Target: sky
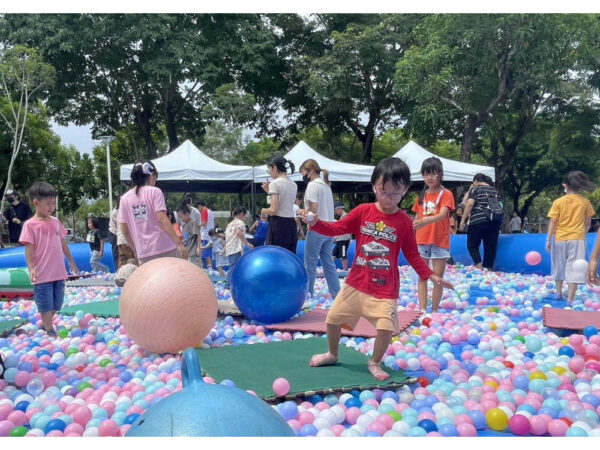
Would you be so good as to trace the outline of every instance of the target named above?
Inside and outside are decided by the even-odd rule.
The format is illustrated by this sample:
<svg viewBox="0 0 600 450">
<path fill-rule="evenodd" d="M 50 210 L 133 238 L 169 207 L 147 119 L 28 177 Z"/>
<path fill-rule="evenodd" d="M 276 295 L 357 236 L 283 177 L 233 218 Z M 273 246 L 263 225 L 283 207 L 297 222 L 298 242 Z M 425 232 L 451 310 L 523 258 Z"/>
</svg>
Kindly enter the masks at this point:
<svg viewBox="0 0 600 450">
<path fill-rule="evenodd" d="M 75 146 L 80 153 L 86 153 L 91 154 L 94 146 L 98 145 L 101 142 L 92 140 L 91 131 L 91 125 L 85 126 L 78 126 L 71 124 L 65 127 L 52 122 L 52 128 L 55 133 L 59 135 L 63 144 Z"/>
</svg>

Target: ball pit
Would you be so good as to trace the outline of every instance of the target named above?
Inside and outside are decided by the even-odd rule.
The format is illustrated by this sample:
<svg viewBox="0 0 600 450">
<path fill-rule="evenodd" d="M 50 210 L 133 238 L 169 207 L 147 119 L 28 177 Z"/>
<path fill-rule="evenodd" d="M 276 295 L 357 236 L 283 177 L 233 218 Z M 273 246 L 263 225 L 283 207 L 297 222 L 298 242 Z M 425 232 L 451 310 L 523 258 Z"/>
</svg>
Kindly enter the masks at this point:
<svg viewBox="0 0 600 450">
<path fill-rule="evenodd" d="M 390 370 L 403 369 L 420 381 L 413 385 L 387 390 L 357 390 L 342 394 L 317 395 L 292 401 L 283 399 L 272 405 L 298 436 L 467 436 L 496 434 L 534 436 L 600 436 L 600 338 L 596 329 L 587 328 L 581 333 L 559 335 L 541 325 L 541 307 L 554 304 L 555 287 L 551 277 L 479 271 L 471 267 L 449 266 L 446 276 L 456 285 L 456 292 L 444 291 L 439 312 L 430 314 L 427 323 L 417 322 L 393 340 L 382 362 Z M 50 337 L 39 331 L 40 317 L 32 300 L 0 302 L 0 321 L 22 317 L 29 322 L 0 340 L 0 351 L 5 361 L 4 379 L 0 379 L 0 436 L 123 436 L 137 419 L 158 401 L 181 390 L 181 355 L 150 353 L 133 341 L 119 319 L 97 317 L 79 312 L 73 316 L 57 315 L 55 325 L 64 337 Z M 310 333 L 271 332 L 255 322 L 228 316 L 218 318 L 203 341 L 203 347 L 256 344 L 311 337 Z M 65 305 L 77 305 L 120 297 L 120 288 L 66 287 Z M 571 309 L 600 312 L 600 289 L 580 286 Z M 406 267 L 401 267 L 400 309 L 413 310 L 416 305 L 416 288 Z M 306 309 L 331 307 L 332 300 L 323 279 L 317 279 L 314 296 L 306 302 Z M 342 337 L 341 344 L 368 355 L 373 349 L 373 339 Z M 230 293 L 219 281 L 215 287 L 219 301 L 230 299 Z M 497 419 L 493 429 L 488 425 L 488 415 Z"/>
</svg>

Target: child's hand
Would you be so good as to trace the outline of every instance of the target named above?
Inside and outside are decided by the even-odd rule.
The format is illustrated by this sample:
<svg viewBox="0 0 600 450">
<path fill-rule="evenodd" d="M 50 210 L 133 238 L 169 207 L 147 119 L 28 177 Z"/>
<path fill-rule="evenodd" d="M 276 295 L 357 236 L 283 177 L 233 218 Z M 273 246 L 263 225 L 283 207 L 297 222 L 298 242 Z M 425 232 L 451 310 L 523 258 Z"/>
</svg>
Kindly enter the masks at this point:
<svg viewBox="0 0 600 450">
<path fill-rule="evenodd" d="M 588 270 L 586 276 L 586 281 L 588 285 L 600 285 L 600 280 L 598 276 L 598 262 L 592 258 L 589 263 L 588 266 Z"/>
<path fill-rule="evenodd" d="M 79 270 L 75 263 L 71 263 L 70 266 L 70 271 L 71 273 L 76 275 L 79 274 Z"/>
<path fill-rule="evenodd" d="M 317 214 L 312 212 L 304 212 L 301 217 L 303 222 L 307 224 L 308 225 L 315 225 L 318 221 L 319 219 Z"/>
<path fill-rule="evenodd" d="M 453 284 L 434 274 L 433 274 L 428 278 L 435 284 L 440 285 L 448 289 L 454 290 L 454 288 Z"/>
<path fill-rule="evenodd" d="M 425 219 L 415 219 L 413 222 L 413 228 L 415 231 L 423 227 L 428 224 L 423 220 Z"/>
<path fill-rule="evenodd" d="M 548 240 L 547 239 L 545 248 L 547 252 L 547 253 L 551 253 L 551 242 L 552 241 Z"/>
<path fill-rule="evenodd" d="M 35 270 L 36 269 L 30 269 L 29 272 L 29 277 L 32 284 L 36 282 L 37 280 L 37 274 Z"/>
</svg>

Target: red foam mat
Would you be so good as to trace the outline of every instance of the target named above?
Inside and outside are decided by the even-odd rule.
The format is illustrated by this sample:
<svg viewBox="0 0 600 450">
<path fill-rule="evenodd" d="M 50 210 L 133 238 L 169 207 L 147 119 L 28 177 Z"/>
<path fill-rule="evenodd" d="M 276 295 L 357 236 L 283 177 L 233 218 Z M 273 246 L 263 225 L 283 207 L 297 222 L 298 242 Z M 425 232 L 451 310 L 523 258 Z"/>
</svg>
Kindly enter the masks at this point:
<svg viewBox="0 0 600 450">
<path fill-rule="evenodd" d="M 555 308 L 545 307 L 542 310 L 543 325 L 547 327 L 554 328 L 576 330 L 582 330 L 587 326 L 591 325 L 600 328 L 600 312 L 582 311 L 567 310 Z"/>
<path fill-rule="evenodd" d="M 269 329 L 284 331 L 296 331 L 318 333 L 326 333 L 326 325 L 325 320 L 328 310 L 316 309 L 289 321 L 265 326 Z M 347 336 L 376 337 L 376 330 L 374 326 L 361 317 L 354 330 L 349 330 L 342 328 L 341 333 Z M 409 327 L 413 322 L 419 318 L 422 313 L 419 311 L 398 311 L 397 315 L 400 332 Z"/>
</svg>

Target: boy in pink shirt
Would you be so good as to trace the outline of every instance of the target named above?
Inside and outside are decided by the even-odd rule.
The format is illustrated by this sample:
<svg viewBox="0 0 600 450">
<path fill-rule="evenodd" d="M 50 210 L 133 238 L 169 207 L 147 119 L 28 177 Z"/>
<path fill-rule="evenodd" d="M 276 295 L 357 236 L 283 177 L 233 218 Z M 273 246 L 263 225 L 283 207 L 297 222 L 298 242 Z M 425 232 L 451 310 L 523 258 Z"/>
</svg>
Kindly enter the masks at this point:
<svg viewBox="0 0 600 450">
<path fill-rule="evenodd" d="M 29 193 L 31 201 L 35 207 L 35 215 L 24 223 L 19 242 L 25 246 L 25 256 L 30 279 L 34 287 L 34 300 L 41 315 L 43 328 L 51 337 L 56 335 L 53 325 L 53 316 L 62 307 L 64 296 L 64 282 L 67 277 L 63 254 L 67 257 L 72 273 L 78 273 L 78 269 L 75 264 L 65 239 L 67 232 L 58 219 L 50 215 L 56 208 L 57 190 L 51 185 L 44 182 L 35 182 L 30 189 Z"/>
</svg>

